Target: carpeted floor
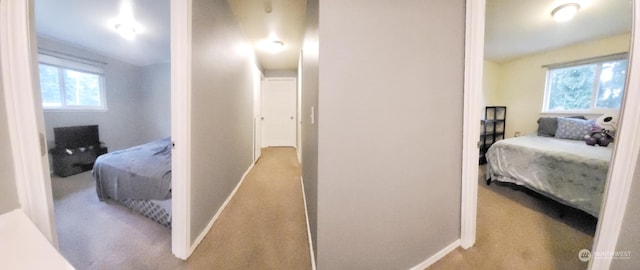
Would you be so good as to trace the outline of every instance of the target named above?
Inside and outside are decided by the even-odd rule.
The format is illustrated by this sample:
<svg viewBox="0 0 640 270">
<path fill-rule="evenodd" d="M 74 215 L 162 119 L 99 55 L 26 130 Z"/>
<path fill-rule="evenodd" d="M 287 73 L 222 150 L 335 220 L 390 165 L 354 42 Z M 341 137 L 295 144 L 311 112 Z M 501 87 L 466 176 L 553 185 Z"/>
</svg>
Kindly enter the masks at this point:
<svg viewBox="0 0 640 270">
<path fill-rule="evenodd" d="M 205 238 L 193 255 L 199 257 L 189 259 L 189 266 L 196 269 L 311 269 L 311 264 L 299 168 L 295 148 L 264 148 L 260 159 L 247 176 L 245 181 Z"/>
<path fill-rule="evenodd" d="M 479 178 L 477 232 L 476 244 L 468 250 L 458 248 L 433 265 L 428 269 L 586 269 L 587 263 L 581 262 L 578 258 L 578 252 L 583 248 L 591 249 L 594 234 L 597 220 L 584 212 L 563 206 L 547 199 L 520 191 L 512 190 L 511 187 L 492 184 L 488 187 L 484 181 L 484 167 L 482 165 Z"/>
<path fill-rule="evenodd" d="M 187 262 L 176 259 L 170 252 L 170 230 L 115 203 L 98 201 L 90 171 L 66 178 L 52 178 L 59 241 L 62 254 L 78 269 L 310 269 L 311 265 L 300 182 L 300 171 L 293 148 L 269 148 L 263 150 L 263 156 L 248 174 L 245 181 L 211 230 Z M 458 248 L 430 267 L 430 269 L 584 269 L 588 265 L 578 260 L 577 254 L 580 249 L 591 247 L 597 219 L 584 213 L 505 186 L 484 184 L 484 172 L 482 166 L 479 179 L 477 240 L 475 246 L 467 250 Z"/>
<path fill-rule="evenodd" d="M 170 230 L 124 207 L 112 202 L 99 202 L 96 196 L 94 183 L 89 172 L 63 178 L 52 177 L 55 211 L 60 251 L 77 269 L 311 269 L 299 167 L 294 148 L 270 148 L 264 149 L 262 158 L 247 175 L 245 181 L 209 233 L 186 263 L 176 258 L 170 252 Z"/>
</svg>

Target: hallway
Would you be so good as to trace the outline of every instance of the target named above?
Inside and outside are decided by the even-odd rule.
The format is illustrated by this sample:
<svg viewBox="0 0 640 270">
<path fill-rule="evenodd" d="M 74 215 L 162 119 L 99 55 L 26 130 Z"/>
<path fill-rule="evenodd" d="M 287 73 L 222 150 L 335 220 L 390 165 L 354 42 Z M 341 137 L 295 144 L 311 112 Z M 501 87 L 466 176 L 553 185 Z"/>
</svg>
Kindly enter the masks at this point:
<svg viewBox="0 0 640 270">
<path fill-rule="evenodd" d="M 199 269 L 311 269 L 311 264 L 300 176 L 300 170 L 294 148 L 263 148 L 261 157 L 248 174 L 237 192 L 205 238 L 187 262 L 188 268 Z"/>
</svg>

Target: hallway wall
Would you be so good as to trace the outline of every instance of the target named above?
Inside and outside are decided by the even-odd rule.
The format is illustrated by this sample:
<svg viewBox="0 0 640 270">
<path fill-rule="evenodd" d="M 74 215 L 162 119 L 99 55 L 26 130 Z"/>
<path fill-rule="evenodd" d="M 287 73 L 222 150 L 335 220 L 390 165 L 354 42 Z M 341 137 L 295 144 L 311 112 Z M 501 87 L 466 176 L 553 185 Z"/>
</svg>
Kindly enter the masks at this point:
<svg viewBox="0 0 640 270">
<path fill-rule="evenodd" d="M 640 251 L 640 230 L 638 226 L 640 223 L 640 201 L 640 158 L 638 158 L 632 183 L 628 200 L 620 233 L 615 251 L 630 255 L 630 257 L 621 259 L 613 258 L 611 266 L 611 269 L 636 269 L 640 263 L 640 255 L 638 255 L 638 251 Z"/>
<path fill-rule="evenodd" d="M 247 43 L 227 1 L 223 0 L 193 0 L 192 13 L 192 95 L 190 116 L 192 121 L 191 170 L 192 179 L 191 188 L 191 241 L 195 240 L 202 232 L 223 203 L 230 194 L 252 162 L 253 115 L 253 78 L 255 63 L 253 54 L 239 48 Z"/>
<path fill-rule="evenodd" d="M 308 0 L 306 13 L 305 32 L 303 43 L 303 51 L 301 64 L 302 76 L 302 107 L 301 111 L 302 133 L 302 148 L 301 162 L 303 182 L 304 185 L 311 236 L 314 250 L 317 254 L 317 227 L 318 179 L 318 124 L 319 119 L 318 92 L 318 58 L 319 54 L 318 47 L 319 38 L 318 25 L 318 0 Z M 314 123 L 312 123 L 311 118 L 312 110 L 314 110 Z"/>
<path fill-rule="evenodd" d="M 322 110 L 318 133 L 317 212 L 317 269 L 407 269 L 420 264 L 460 238 L 461 179 L 465 24 L 465 1 L 437 0 L 432 1 L 410 0 L 395 1 L 392 5 L 386 0 L 353 1 L 323 0 L 319 6 L 319 78 L 318 105 Z"/>
</svg>

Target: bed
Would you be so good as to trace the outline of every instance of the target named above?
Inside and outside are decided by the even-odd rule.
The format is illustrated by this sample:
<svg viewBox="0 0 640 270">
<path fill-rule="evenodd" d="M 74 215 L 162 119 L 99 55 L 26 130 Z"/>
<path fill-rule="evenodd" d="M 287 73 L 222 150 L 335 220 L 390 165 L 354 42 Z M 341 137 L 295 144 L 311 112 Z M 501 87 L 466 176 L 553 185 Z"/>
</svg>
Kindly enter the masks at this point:
<svg viewBox="0 0 640 270">
<path fill-rule="evenodd" d="M 492 181 L 508 182 L 525 187 L 566 205 L 579 209 L 594 216 L 598 217 L 613 146 L 603 147 L 586 145 L 583 140 L 560 139 L 553 137 L 530 135 L 501 140 L 491 146 L 487 153 L 487 185 Z"/>
<path fill-rule="evenodd" d="M 93 169 L 93 176 L 96 182 L 96 190 L 98 198 L 102 201 L 109 199 L 116 201 L 141 214 L 150 218 L 166 227 L 171 227 L 171 138 L 167 137 L 159 140 L 102 155 L 96 159 Z"/>
</svg>

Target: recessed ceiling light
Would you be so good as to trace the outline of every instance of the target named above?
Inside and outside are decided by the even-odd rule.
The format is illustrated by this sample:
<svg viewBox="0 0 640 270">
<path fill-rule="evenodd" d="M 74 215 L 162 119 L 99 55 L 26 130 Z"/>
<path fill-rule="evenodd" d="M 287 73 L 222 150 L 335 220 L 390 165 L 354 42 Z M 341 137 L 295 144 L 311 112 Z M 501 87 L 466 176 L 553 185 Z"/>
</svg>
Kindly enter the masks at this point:
<svg viewBox="0 0 640 270">
<path fill-rule="evenodd" d="M 279 40 L 270 39 L 267 39 L 260 41 L 257 45 L 258 48 L 266 52 L 273 53 L 278 53 L 284 50 L 284 44 L 283 42 Z"/>
<path fill-rule="evenodd" d="M 577 13 L 580 8 L 580 4 L 573 2 L 571 3 L 567 3 L 557 6 L 559 7 L 554 8 L 551 14 L 556 22 L 564 22 L 568 21 L 574 17 Z"/>
</svg>

